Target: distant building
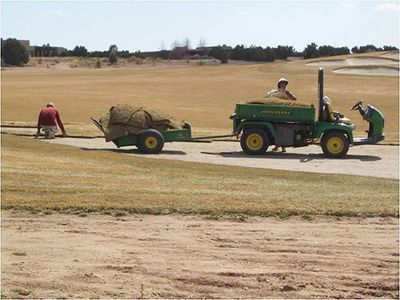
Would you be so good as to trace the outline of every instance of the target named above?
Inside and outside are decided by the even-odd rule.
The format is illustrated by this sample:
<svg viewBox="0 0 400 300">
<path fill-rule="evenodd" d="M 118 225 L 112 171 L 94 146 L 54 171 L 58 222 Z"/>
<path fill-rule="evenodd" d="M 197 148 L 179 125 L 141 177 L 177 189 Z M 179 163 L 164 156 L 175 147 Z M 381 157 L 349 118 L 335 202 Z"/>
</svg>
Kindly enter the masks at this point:
<svg viewBox="0 0 400 300">
<path fill-rule="evenodd" d="M 231 51 L 234 49 L 230 46 L 222 45 L 224 46 L 216 46 L 202 47 L 198 47 L 195 49 L 186 49 L 186 51 L 184 54 L 183 58 L 186 59 L 192 59 L 207 58 L 212 50 L 220 47 L 224 50 L 227 51 Z"/>
<path fill-rule="evenodd" d="M 209 50 L 208 49 L 204 47 L 200 48 L 199 47 L 195 49 L 187 49 L 184 54 L 184 59 L 198 59 L 208 57 Z"/>
<path fill-rule="evenodd" d="M 59 56 L 63 53 L 67 51 L 67 49 L 62 47 L 53 47 L 48 44 L 47 45 L 39 46 L 31 46 L 29 40 L 19 40 L 20 43 L 24 46 L 29 57 L 46 57 Z"/>
<path fill-rule="evenodd" d="M 68 50 L 62 47 L 53 47 L 48 44 L 47 45 L 39 46 L 34 46 L 34 56 L 37 57 L 47 57 L 58 56 L 62 54 L 64 52 Z"/>
<path fill-rule="evenodd" d="M 32 46 L 30 46 L 30 41 L 28 40 L 17 40 L 25 47 L 26 51 L 27 55 L 28 53 L 28 57 L 33 57 L 34 55 L 34 47 Z"/>
</svg>

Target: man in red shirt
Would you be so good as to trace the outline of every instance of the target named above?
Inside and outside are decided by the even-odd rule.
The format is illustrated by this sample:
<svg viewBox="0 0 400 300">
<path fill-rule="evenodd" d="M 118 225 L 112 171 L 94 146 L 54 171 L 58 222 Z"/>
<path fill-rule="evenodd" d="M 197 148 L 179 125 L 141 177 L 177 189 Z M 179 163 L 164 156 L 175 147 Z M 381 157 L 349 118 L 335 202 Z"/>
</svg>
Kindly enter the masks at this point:
<svg viewBox="0 0 400 300">
<path fill-rule="evenodd" d="M 51 139 L 55 139 L 55 134 L 58 130 L 57 123 L 61 130 L 64 137 L 67 135 L 60 117 L 60 115 L 58 111 L 54 106 L 53 102 L 49 102 L 46 106 L 46 107 L 42 109 L 39 115 L 37 127 L 37 131 L 36 136 L 40 136 L 40 129 L 44 129 L 43 130 L 45 134 L 45 138 Z"/>
</svg>

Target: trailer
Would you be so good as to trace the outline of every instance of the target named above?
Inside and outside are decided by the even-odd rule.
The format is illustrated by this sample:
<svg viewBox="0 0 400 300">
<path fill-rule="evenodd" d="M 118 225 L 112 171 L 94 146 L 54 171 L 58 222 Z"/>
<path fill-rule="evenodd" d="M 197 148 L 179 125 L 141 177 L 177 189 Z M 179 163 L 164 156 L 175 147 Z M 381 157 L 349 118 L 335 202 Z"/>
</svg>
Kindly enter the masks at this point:
<svg viewBox="0 0 400 300">
<path fill-rule="evenodd" d="M 190 122 L 184 122 L 182 129 L 170 129 L 161 131 L 151 128 L 145 129 L 138 134 L 131 134 L 120 137 L 113 140 L 112 141 L 118 148 L 122 147 L 131 146 L 136 146 L 142 153 L 149 154 L 156 154 L 161 152 L 164 146 L 164 142 L 188 142 L 213 139 L 218 138 L 223 138 L 236 136 L 233 133 L 224 135 L 203 136 L 199 137 L 192 137 L 191 126 Z M 104 133 L 104 129 L 98 120 L 91 118 L 92 122 Z"/>
</svg>

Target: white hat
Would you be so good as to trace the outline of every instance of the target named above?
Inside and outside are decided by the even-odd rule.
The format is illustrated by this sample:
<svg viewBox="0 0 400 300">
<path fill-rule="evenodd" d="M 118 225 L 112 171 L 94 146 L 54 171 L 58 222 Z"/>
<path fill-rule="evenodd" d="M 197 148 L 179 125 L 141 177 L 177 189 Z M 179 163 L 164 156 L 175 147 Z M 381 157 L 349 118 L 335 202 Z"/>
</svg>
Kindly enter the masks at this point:
<svg viewBox="0 0 400 300">
<path fill-rule="evenodd" d="M 277 83 L 278 87 L 281 82 L 286 82 L 286 84 L 288 84 L 288 80 L 284 78 L 280 78 Z"/>
<path fill-rule="evenodd" d="M 46 106 L 47 107 L 54 107 L 54 103 L 52 102 L 48 102 Z"/>
</svg>

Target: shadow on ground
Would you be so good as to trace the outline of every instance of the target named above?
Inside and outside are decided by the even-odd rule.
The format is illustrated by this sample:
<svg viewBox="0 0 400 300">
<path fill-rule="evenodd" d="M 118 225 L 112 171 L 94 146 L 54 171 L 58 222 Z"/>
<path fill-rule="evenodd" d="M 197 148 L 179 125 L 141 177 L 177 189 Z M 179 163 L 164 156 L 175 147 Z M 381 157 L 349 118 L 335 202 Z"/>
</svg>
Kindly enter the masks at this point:
<svg viewBox="0 0 400 300">
<path fill-rule="evenodd" d="M 127 154 L 134 154 L 149 155 L 142 152 L 138 149 L 115 149 L 95 148 L 88 148 L 82 147 L 79 149 L 87 151 L 105 151 L 118 153 Z M 166 150 L 164 150 L 160 153 L 170 155 L 186 155 L 186 152 L 182 151 Z"/>
<path fill-rule="evenodd" d="M 288 153 L 284 153 L 268 152 L 262 155 L 253 155 L 255 156 L 247 155 L 241 151 L 236 152 L 200 152 L 204 154 L 217 155 L 224 157 L 239 158 L 251 158 L 274 159 L 285 159 L 290 160 L 288 159 L 298 160 L 301 162 L 308 162 L 314 160 L 338 160 L 336 161 L 344 160 L 349 160 L 370 161 L 378 161 L 382 159 L 381 157 L 368 155 L 354 155 L 348 154 L 341 158 L 330 158 L 326 157 L 322 154 L 308 154 Z"/>
</svg>

